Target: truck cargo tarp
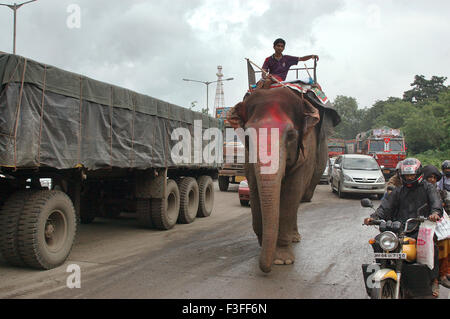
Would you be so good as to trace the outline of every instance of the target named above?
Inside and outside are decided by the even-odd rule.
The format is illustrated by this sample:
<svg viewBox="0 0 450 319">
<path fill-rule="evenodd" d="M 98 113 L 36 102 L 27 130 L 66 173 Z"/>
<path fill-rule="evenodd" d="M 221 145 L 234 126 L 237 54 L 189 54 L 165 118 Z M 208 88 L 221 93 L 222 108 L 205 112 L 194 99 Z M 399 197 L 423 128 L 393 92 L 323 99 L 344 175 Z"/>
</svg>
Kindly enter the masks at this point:
<svg viewBox="0 0 450 319">
<path fill-rule="evenodd" d="M 193 167 L 218 167 L 217 163 L 206 163 L 202 158 L 200 163 L 194 163 L 194 142 L 191 143 L 191 162 L 182 164 L 173 163 L 170 150 L 180 141 L 171 139 L 172 131 L 177 128 L 186 128 L 194 139 L 194 121 L 201 121 L 202 132 L 209 128 L 223 129 L 223 123 L 209 116 L 116 86 L 104 83 L 15 55 L 0 53 L 0 166 L 19 168 L 48 167 L 63 169 L 71 168 L 81 165 L 92 170 L 111 167 L 143 169 L 180 166 Z M 216 139 L 202 140 L 202 149 Z M 222 148 L 221 140 L 217 140 L 217 150 Z"/>
</svg>

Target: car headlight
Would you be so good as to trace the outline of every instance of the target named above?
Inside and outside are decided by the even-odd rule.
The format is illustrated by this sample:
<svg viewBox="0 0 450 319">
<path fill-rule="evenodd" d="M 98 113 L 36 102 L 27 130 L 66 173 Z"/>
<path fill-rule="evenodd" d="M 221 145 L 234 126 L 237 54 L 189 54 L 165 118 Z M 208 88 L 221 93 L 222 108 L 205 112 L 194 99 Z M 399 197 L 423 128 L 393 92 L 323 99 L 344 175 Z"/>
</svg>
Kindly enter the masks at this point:
<svg viewBox="0 0 450 319">
<path fill-rule="evenodd" d="M 398 239 L 396 235 L 392 232 L 388 231 L 381 233 L 379 240 L 380 246 L 383 250 L 388 251 L 393 251 L 398 245 Z"/>
<path fill-rule="evenodd" d="M 246 188 L 248 187 L 248 182 L 246 181 L 241 181 L 239 185 L 240 189 L 241 187 Z"/>
<path fill-rule="evenodd" d="M 384 176 L 380 176 L 377 180 L 376 183 L 385 183 L 385 181 Z"/>
<path fill-rule="evenodd" d="M 345 174 L 344 175 L 344 181 L 350 182 L 354 182 L 352 178 L 349 176 Z"/>
</svg>

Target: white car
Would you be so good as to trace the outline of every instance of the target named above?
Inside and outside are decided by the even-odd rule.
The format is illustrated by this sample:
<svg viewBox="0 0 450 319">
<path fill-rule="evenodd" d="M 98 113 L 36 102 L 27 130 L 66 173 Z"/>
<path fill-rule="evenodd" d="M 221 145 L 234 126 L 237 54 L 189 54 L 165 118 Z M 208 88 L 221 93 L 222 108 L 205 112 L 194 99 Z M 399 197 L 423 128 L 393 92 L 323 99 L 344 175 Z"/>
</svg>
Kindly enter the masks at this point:
<svg viewBox="0 0 450 319">
<path fill-rule="evenodd" d="M 338 193 L 339 198 L 343 198 L 348 193 L 367 194 L 376 195 L 380 200 L 385 192 L 385 180 L 378 164 L 374 158 L 368 155 L 352 154 L 345 154 L 339 156 L 334 163 L 331 180 L 331 187 L 332 191 Z"/>
</svg>

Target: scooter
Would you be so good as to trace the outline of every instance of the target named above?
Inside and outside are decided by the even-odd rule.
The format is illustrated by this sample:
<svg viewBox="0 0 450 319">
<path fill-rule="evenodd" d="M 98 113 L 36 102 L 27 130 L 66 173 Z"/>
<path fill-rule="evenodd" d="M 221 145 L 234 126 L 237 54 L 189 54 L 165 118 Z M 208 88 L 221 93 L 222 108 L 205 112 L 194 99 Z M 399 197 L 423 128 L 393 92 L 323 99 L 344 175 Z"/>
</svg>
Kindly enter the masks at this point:
<svg viewBox="0 0 450 319">
<path fill-rule="evenodd" d="M 402 223 L 397 221 L 373 220 L 369 225 L 374 225 L 379 227 L 380 233 L 375 238 L 368 240 L 374 250 L 375 263 L 369 264 L 363 264 L 362 268 L 366 290 L 371 299 L 393 299 L 416 298 L 426 298 L 432 296 L 432 283 L 430 274 L 430 270 L 427 265 L 421 264 L 416 262 L 416 239 L 405 236 L 414 231 L 420 224 L 427 219 L 420 214 L 429 206 L 425 205 L 418 210 L 417 218 L 412 218 L 408 219 L 403 227 Z M 373 205 L 370 199 L 365 198 L 361 200 L 361 206 L 373 208 Z M 410 230 L 409 225 L 414 225 Z"/>
</svg>

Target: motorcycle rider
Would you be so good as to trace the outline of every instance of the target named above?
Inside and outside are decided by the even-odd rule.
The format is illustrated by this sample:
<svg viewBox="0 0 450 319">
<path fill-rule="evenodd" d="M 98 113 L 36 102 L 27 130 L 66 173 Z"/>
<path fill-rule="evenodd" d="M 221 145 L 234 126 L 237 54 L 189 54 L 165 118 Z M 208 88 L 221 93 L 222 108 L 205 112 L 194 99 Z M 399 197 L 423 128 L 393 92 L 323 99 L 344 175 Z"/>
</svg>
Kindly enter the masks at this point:
<svg viewBox="0 0 450 319">
<path fill-rule="evenodd" d="M 450 192 L 450 160 L 445 160 L 442 164 L 441 166 L 442 172 L 443 177 L 442 178 L 438 183 L 437 185 L 439 189 L 444 190 L 445 190 L 448 192 Z"/>
<path fill-rule="evenodd" d="M 364 219 L 364 224 L 370 225 L 371 221 L 378 219 L 397 221 L 404 223 L 410 218 L 415 218 L 418 210 L 426 203 L 428 206 L 428 210 L 422 214 L 431 221 L 437 222 L 443 215 L 442 206 L 442 202 L 436 188 L 431 184 L 424 180 L 422 172 L 422 166 L 419 160 L 415 158 L 406 158 L 400 165 L 399 173 L 403 185 L 395 188 L 390 195 L 385 198 L 373 214 L 368 218 Z M 434 268 L 429 275 L 433 283 L 438 277 L 438 249 L 435 244 L 435 257 Z M 413 238 L 417 238 L 418 232 L 418 227 L 412 232 L 407 235 Z M 438 292 L 433 291 L 433 295 L 437 296 Z"/>
</svg>

